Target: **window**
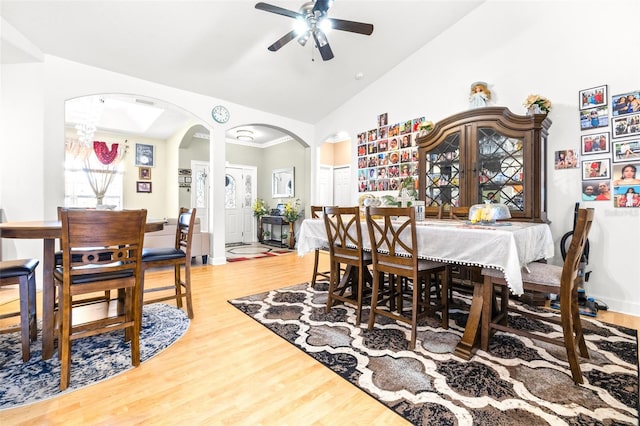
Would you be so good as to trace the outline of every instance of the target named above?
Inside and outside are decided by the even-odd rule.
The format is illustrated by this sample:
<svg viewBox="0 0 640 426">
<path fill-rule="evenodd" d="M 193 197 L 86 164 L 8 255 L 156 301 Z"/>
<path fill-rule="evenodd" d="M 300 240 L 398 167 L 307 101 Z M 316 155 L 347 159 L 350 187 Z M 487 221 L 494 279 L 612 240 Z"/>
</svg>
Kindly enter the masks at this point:
<svg viewBox="0 0 640 426">
<path fill-rule="evenodd" d="M 79 159 L 67 156 L 65 163 L 65 190 L 64 207 L 95 207 L 97 202 L 96 197 L 91 187 L 88 179 L 83 169 L 85 164 Z M 122 165 L 119 164 L 117 172 L 108 188 L 103 200 L 102 204 L 107 205 L 115 205 L 117 209 L 123 209 L 123 174 Z"/>
</svg>

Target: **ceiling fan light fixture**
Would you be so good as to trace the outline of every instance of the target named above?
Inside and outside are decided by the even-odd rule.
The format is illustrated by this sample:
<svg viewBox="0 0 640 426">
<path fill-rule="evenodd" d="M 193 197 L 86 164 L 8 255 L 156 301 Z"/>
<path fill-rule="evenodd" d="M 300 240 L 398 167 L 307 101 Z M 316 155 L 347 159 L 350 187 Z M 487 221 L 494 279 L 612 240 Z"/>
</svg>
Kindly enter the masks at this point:
<svg viewBox="0 0 640 426">
<path fill-rule="evenodd" d="M 298 42 L 301 46 L 305 46 L 310 36 L 310 31 L 307 31 L 299 37 L 298 38 L 297 40 Z"/>
<path fill-rule="evenodd" d="M 254 140 L 253 131 L 244 129 L 237 130 L 235 138 L 239 141 L 246 142 L 250 142 Z"/>
<path fill-rule="evenodd" d="M 320 30 L 316 28 L 313 33 L 318 45 L 318 47 L 323 47 L 327 45 L 328 41 L 324 33 Z"/>
<path fill-rule="evenodd" d="M 310 28 L 308 22 L 304 19 L 299 18 L 301 19 L 296 19 L 294 26 L 294 30 L 297 36 L 298 35 L 302 35 L 308 32 Z"/>
</svg>

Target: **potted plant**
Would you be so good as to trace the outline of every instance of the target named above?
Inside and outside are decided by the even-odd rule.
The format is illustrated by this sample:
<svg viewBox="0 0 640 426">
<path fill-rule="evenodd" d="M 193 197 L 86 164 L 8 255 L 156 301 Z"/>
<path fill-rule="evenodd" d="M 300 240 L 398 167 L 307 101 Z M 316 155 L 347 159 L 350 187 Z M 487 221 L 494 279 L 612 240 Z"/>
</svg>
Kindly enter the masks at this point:
<svg viewBox="0 0 640 426">
<path fill-rule="evenodd" d="M 300 199 L 289 199 L 284 206 L 284 211 L 283 215 L 289 224 L 289 248 L 293 248 L 295 245 L 294 224 L 302 215 L 300 208 Z"/>
<path fill-rule="evenodd" d="M 268 214 L 269 211 L 266 203 L 263 199 L 257 198 L 252 207 L 253 211 L 253 214 L 257 219 L 258 224 L 257 235 L 259 242 L 263 242 L 263 231 L 262 226 L 261 217 Z"/>
</svg>

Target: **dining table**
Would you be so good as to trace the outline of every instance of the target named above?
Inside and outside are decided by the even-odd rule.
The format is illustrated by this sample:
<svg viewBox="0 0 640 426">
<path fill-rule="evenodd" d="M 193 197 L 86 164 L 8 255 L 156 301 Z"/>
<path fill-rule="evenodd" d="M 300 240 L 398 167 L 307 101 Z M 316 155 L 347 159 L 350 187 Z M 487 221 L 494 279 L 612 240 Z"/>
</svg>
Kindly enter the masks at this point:
<svg viewBox="0 0 640 426">
<path fill-rule="evenodd" d="M 55 263 L 55 240 L 61 238 L 62 227 L 60 220 L 37 220 L 33 221 L 16 221 L 0 223 L 0 238 L 23 239 L 43 239 L 43 254 L 42 293 L 43 304 L 42 315 L 42 358 L 46 360 L 53 356 L 54 348 L 54 324 L 55 292 L 53 275 Z M 164 228 L 165 220 L 148 219 L 145 226 L 145 233 L 159 231 Z"/>
<path fill-rule="evenodd" d="M 494 268 L 503 272 L 511 292 L 515 295 L 523 295 L 522 268 L 526 268 L 528 263 L 552 258 L 554 254 L 554 243 L 550 227 L 547 223 L 504 221 L 488 224 L 473 224 L 464 220 L 438 219 L 428 219 L 416 222 L 416 232 L 418 256 L 424 259 L 481 268 Z M 455 354 L 465 359 L 469 359 L 477 348 L 483 304 L 482 282 L 474 282 L 474 289 L 468 318 L 463 335 L 455 350 Z M 327 247 L 328 240 L 323 219 L 304 219 L 299 230 L 297 252 L 302 256 L 318 248 Z M 370 250 L 371 246 L 365 220 L 361 219 L 363 246 L 364 250 Z"/>
</svg>

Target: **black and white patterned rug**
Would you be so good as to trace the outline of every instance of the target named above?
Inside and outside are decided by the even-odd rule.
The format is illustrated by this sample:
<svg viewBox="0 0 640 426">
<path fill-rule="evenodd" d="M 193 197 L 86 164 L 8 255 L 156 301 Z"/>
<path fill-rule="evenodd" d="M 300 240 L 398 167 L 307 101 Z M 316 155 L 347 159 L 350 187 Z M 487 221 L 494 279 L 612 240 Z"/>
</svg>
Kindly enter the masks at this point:
<svg viewBox="0 0 640 426">
<path fill-rule="evenodd" d="M 22 362 L 21 348 L 19 332 L 0 335 L 0 410 L 36 402 L 70 392 L 115 376 L 132 368 L 130 345 L 124 341 L 124 331 L 120 330 L 76 340 L 72 344 L 71 380 L 69 388 L 62 393 L 59 388 L 60 378 L 60 365 L 57 355 L 46 361 L 41 358 L 41 338 L 31 344 L 31 359 L 25 363 Z M 174 343 L 185 334 L 191 321 L 183 310 L 164 304 L 144 305 L 140 341 L 141 362 L 148 360 Z"/>
<path fill-rule="evenodd" d="M 582 319 L 591 358 L 581 362 L 585 384 L 578 387 L 573 383 L 563 347 L 499 332 L 492 338 L 489 353 L 479 350 L 468 362 L 451 354 L 462 336 L 468 313 L 461 310 L 451 310 L 449 330 L 439 328 L 439 318 L 426 318 L 418 328 L 418 340 L 415 351 L 408 350 L 409 326 L 378 316 L 373 331 L 367 331 L 368 309 L 364 311 L 360 328 L 354 325 L 355 312 L 350 306 L 338 305 L 326 313 L 326 283 L 319 283 L 314 290 L 307 283 L 229 301 L 233 305 L 290 343 L 296 346 L 415 425 L 450 424 L 454 425 L 575 424 L 638 424 L 638 342 L 636 330 L 609 325 L 590 319 Z M 538 322 L 538 330 L 548 334 L 559 332 L 549 326 Z M 509 321 L 531 321 L 514 314 Z M 469 303 L 469 299 L 456 294 L 456 299 Z"/>
</svg>

